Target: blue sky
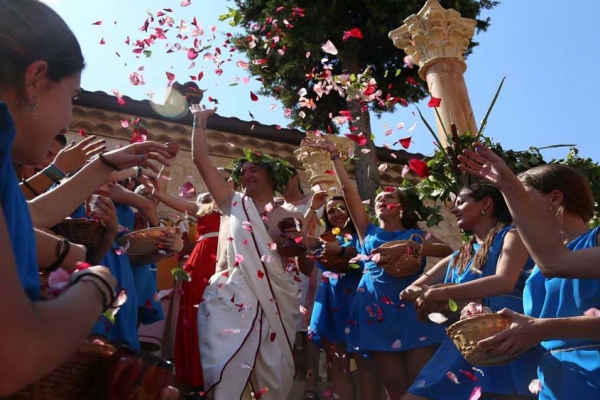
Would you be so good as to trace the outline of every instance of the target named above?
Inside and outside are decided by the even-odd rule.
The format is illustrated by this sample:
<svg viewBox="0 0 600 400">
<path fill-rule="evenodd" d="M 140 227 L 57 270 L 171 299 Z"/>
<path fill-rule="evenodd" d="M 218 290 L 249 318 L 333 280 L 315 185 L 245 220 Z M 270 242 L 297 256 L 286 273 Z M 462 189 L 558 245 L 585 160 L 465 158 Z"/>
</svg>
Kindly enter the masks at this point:
<svg viewBox="0 0 600 400">
<path fill-rule="evenodd" d="M 568 143 L 577 144 L 581 155 L 600 161 L 595 95 L 600 88 L 597 18 L 600 13 L 600 0 L 579 0 L 575 2 L 563 0 L 503 0 L 499 6 L 483 15 L 491 17 L 491 27 L 475 39 L 481 43 L 467 60 L 468 68 L 465 76 L 476 118 L 481 121 L 503 76 L 507 76 L 504 88 L 488 123 L 486 134 L 501 142 L 504 148 L 523 150 L 529 147 Z M 252 79 L 245 85 L 243 78 L 249 76 L 234 62 L 241 57 L 235 54 L 233 61 L 224 63 L 222 76 L 215 75 L 212 61 L 203 61 L 201 54 L 195 61 L 195 68 L 189 69 L 191 62 L 183 51 L 166 54 L 166 42 L 152 46 L 153 54 L 149 58 L 132 54 L 132 48 L 124 43 L 127 35 L 133 40 L 148 36 L 139 31 L 149 10 L 154 13 L 164 8 L 172 8 L 176 26 L 183 19 L 192 30 L 191 20 L 195 16 L 206 32 L 199 38 L 206 44 L 222 47 L 224 34 L 232 29 L 217 19 L 234 2 L 223 0 L 191 0 L 191 6 L 181 7 L 181 0 L 104 0 L 100 1 L 64 0 L 46 0 L 67 22 L 80 40 L 88 66 L 84 72 L 82 85 L 86 90 L 118 91 L 133 98 L 146 99 L 149 92 L 154 92 L 154 100 L 162 103 L 167 84 L 166 71 L 172 72 L 181 83 L 202 69 L 205 75 L 199 85 L 209 91 L 204 95 L 219 99 L 218 114 L 250 121 L 250 112 L 261 123 L 286 126 L 289 121 L 284 118 L 283 107 L 276 100 L 262 97 L 255 103 L 250 98 L 250 91 L 257 92 L 260 84 Z M 419 119 L 412 114 L 416 109 L 412 105 L 380 118 L 371 118 L 377 144 L 390 143 L 411 135 L 414 143 L 409 150 L 429 155 L 433 152 L 432 139 Z M 128 76 L 143 66 L 146 85 L 132 86 Z M 567 149 L 544 150 L 545 158 L 565 156 Z M 423 102 L 420 106 L 432 123 L 434 115 Z M 391 136 L 385 137 L 382 133 L 390 128 L 395 130 Z M 215 39 L 211 41 L 211 26 L 216 26 Z M 399 122 L 404 122 L 405 129 L 396 129 Z M 407 130 L 416 122 L 416 127 L 410 134 Z M 103 21 L 99 27 L 91 24 L 97 21 Z"/>
</svg>

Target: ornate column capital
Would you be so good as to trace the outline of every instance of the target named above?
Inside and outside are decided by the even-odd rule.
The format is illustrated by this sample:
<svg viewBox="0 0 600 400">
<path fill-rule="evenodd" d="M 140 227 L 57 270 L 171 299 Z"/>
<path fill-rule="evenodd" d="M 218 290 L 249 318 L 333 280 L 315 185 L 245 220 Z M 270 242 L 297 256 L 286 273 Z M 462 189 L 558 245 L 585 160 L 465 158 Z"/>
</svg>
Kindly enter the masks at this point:
<svg viewBox="0 0 600 400">
<path fill-rule="evenodd" d="M 404 25 L 392 31 L 388 35 L 396 47 L 403 49 L 406 54 L 412 57 L 414 62 L 420 66 L 419 74 L 422 79 L 426 81 L 426 71 L 429 66 L 443 59 L 448 59 L 457 61 L 461 64 L 463 73 L 466 69 L 464 55 L 475 32 L 476 21 L 461 17 L 460 13 L 452 9 L 444 9 L 437 0 L 427 0 L 423 8 L 416 14 L 410 16 L 404 20 Z"/>
<path fill-rule="evenodd" d="M 328 191 L 330 196 L 341 195 L 339 181 L 336 175 L 332 174 L 333 169 L 333 165 L 328 152 L 324 150 L 301 145 L 295 152 L 296 157 L 302 164 L 309 176 L 309 183 L 312 189 Z M 341 152 L 343 158 L 347 158 L 348 153 L 354 148 L 354 142 L 344 137 L 332 135 L 328 135 L 327 138 L 336 144 L 337 149 Z M 314 132 L 310 131 L 306 133 L 306 138 L 318 139 Z"/>
</svg>

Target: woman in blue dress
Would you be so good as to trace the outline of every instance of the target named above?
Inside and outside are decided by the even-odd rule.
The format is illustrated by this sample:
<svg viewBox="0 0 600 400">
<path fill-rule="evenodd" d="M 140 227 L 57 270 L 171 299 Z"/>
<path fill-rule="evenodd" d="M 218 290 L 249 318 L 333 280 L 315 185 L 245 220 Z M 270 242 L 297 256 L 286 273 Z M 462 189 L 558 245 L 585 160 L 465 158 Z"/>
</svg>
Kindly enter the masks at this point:
<svg viewBox="0 0 600 400">
<path fill-rule="evenodd" d="M 88 164 L 82 171 L 80 177 L 64 184 L 59 193 L 49 193 L 34 200 L 28 207 L 15 175 L 12 161 L 25 165 L 37 165 L 43 162 L 56 135 L 64 133 L 72 118 L 72 98 L 78 94 L 84 61 L 78 42 L 64 21 L 47 5 L 35 0 L 2 0 L 0 4 L 0 134 L 0 245 L 4 251 L 0 273 L 0 303 L 6 316 L 10 316 L 10 323 L 0 323 L 0 375 L 0 396 L 10 395 L 54 370 L 76 351 L 86 337 L 99 314 L 110 305 L 115 281 L 106 267 L 97 266 L 78 272 L 70 287 L 57 299 L 39 303 L 40 285 L 37 267 L 33 223 L 45 227 L 53 226 L 69 214 L 97 187 L 104 181 L 113 168 L 128 168 L 152 158 L 163 160 L 169 157 L 169 153 L 157 143 L 130 146 L 110 152 Z M 163 398 L 177 398 L 175 390 L 165 390 Z"/>
<path fill-rule="evenodd" d="M 565 165 L 551 164 L 534 168 L 516 177 L 501 158 L 478 143 L 474 151 L 467 151 L 461 158 L 461 168 L 471 174 L 488 180 L 502 191 L 523 241 L 536 264 L 524 290 L 524 307 L 525 315 L 508 310 L 500 311 L 513 319 L 512 327 L 478 343 L 492 353 L 518 355 L 541 342 L 538 372 L 538 380 L 531 385 L 543 400 L 582 399 L 600 399 L 600 319 L 595 312 L 587 312 L 600 304 L 600 279 L 598 237 L 598 228 L 589 229 L 588 223 L 594 214 L 594 199 L 588 181 L 579 171 Z"/>
<path fill-rule="evenodd" d="M 431 312 L 447 311 L 449 299 L 462 302 L 476 299 L 494 312 L 507 308 L 519 312 L 523 311 L 522 296 L 524 286 L 533 264 L 516 230 L 510 225 L 512 218 L 500 192 L 490 184 L 474 184 L 460 191 L 451 212 L 455 215 L 459 228 L 473 233 L 472 238 L 464 244 L 462 248 L 435 266 L 401 294 L 403 300 L 416 302 L 418 310 L 425 315 Z M 504 396 L 509 394 L 513 400 L 519 396 L 531 396 L 528 385 L 536 376 L 536 354 L 533 350 L 506 366 L 473 369 L 464 359 L 450 338 L 446 336 L 441 346 L 410 387 L 403 400 L 434 399 L 461 400 L 469 398 L 476 386 L 484 393 Z M 455 284 L 450 286 L 437 285 L 443 282 Z"/>
<path fill-rule="evenodd" d="M 376 364 L 388 396 L 392 400 L 400 399 L 424 365 L 429 361 L 445 334 L 441 326 L 418 322 L 414 307 L 399 301 L 399 293 L 413 283 L 425 267 L 425 256 L 445 257 L 452 253 L 452 249 L 417 227 L 417 218 L 408 208 L 403 193 L 395 188 L 387 188 L 377 195 L 375 202 L 375 212 L 380 226 L 372 224 L 356 188 L 349 177 L 340 154 L 333 143 L 325 138 L 317 141 L 305 140 L 307 145 L 327 150 L 330 154 L 335 170 L 342 186 L 344 198 L 361 244 L 361 253 L 369 258 L 365 262 L 364 269 L 351 310 L 348 328 L 348 347 L 350 351 L 368 353 Z M 417 249 L 423 257 L 421 271 L 411 276 L 400 278 L 389 276 L 384 269 L 386 265 L 412 250 L 405 243 L 384 249 L 378 249 L 382 244 L 392 241 L 408 239 L 418 234 L 425 239 Z"/>
<path fill-rule="evenodd" d="M 350 318 L 350 311 L 363 271 L 363 261 L 357 261 L 345 271 L 340 273 L 329 271 L 317 261 L 317 266 L 324 271 L 324 277 L 319 287 L 313 309 L 309 331 L 310 338 L 323 348 L 330 363 L 331 379 L 334 392 L 342 399 L 353 400 L 356 392 L 350 371 L 350 355 L 346 348 L 346 335 L 347 323 Z M 335 236 L 335 240 L 323 244 L 323 251 L 327 254 L 334 254 L 344 258 L 349 262 L 358 255 L 359 241 L 343 197 L 335 196 L 326 201 L 326 192 L 318 192 L 313 195 L 308 213 L 315 215 L 315 211 L 326 205 L 324 215 L 325 231 Z M 360 382 L 361 400 L 378 400 L 380 384 L 377 373 L 371 360 L 357 353 L 353 355 L 357 364 Z M 306 221 L 311 216 L 307 214 Z"/>
</svg>

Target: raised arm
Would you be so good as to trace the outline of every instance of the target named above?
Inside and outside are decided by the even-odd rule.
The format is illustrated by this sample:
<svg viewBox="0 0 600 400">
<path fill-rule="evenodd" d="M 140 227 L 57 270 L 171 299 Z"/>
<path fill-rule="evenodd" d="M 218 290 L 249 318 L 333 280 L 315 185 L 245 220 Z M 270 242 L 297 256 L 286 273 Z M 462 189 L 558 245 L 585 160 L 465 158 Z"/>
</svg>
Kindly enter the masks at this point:
<svg viewBox="0 0 600 400">
<path fill-rule="evenodd" d="M 330 157 L 333 163 L 333 166 L 340 182 L 343 193 L 344 199 L 360 240 L 363 241 L 368 227 L 370 223 L 369 217 L 364 207 L 356 185 L 352 181 L 346 169 L 340 153 L 332 142 L 325 138 L 318 140 L 304 139 L 304 143 L 309 146 L 326 150 L 330 153 Z"/>
<path fill-rule="evenodd" d="M 155 142 L 144 142 L 127 146 L 107 153 L 89 163 L 70 179 L 62 183 L 59 187 L 40 196 L 28 202 L 31 215 L 34 225 L 41 228 L 49 228 L 57 224 L 73 212 L 90 194 L 104 183 L 108 174 L 115 170 L 119 170 L 138 165 L 147 165 L 149 159 L 155 159 L 162 163 L 169 163 L 170 154 L 167 147 Z"/>
<path fill-rule="evenodd" d="M 481 144 L 476 144 L 476 151 L 464 150 L 465 155 L 460 155 L 460 168 L 472 175 L 490 182 L 502 192 L 522 240 L 531 256 L 544 275 L 548 277 L 580 278 L 587 279 L 600 279 L 600 270 L 597 266 L 597 262 L 600 257 L 600 248 L 596 247 L 575 251 L 569 250 L 555 233 L 554 222 L 550 219 L 543 217 L 540 211 L 535 206 L 523 185 L 500 157 Z"/>
<path fill-rule="evenodd" d="M 207 122 L 210 117 L 215 114 L 216 109 L 201 109 L 197 104 L 189 108 L 194 116 L 194 123 L 192 135 L 192 158 L 207 188 L 221 212 L 225 214 L 229 214 L 233 192 L 228 186 L 223 184 L 223 176 L 215 166 L 209 156 L 208 142 L 207 137 Z"/>
</svg>

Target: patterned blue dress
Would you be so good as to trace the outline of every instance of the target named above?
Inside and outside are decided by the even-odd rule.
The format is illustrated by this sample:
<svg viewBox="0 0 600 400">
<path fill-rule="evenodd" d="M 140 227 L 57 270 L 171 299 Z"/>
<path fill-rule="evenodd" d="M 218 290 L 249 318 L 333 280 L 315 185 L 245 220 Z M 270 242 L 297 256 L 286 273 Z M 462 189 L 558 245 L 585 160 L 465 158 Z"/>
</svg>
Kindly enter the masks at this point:
<svg viewBox="0 0 600 400">
<path fill-rule="evenodd" d="M 532 349 L 513 362 L 503 366 L 493 367 L 473 367 L 465 361 L 463 357 L 450 338 L 446 336 L 440 347 L 415 380 L 408 392 L 412 394 L 432 399 L 462 400 L 468 399 L 475 387 L 481 387 L 482 393 L 491 393 L 499 395 L 519 394 L 525 396 L 531 396 L 528 386 L 532 380 L 536 378 L 537 360 L 538 353 L 536 349 Z M 482 269 L 480 274 L 471 270 L 474 257 L 470 260 L 464 271 L 460 273 L 452 267 L 454 259 L 458 252 L 454 253 L 446 274 L 445 283 L 466 283 L 484 277 L 495 275 L 497 265 L 502 249 L 506 234 L 515 227 L 509 226 L 499 231 L 495 236 L 489 250 L 487 260 Z M 506 307 L 517 312 L 522 312 L 523 308 L 522 295 L 525 283 L 533 267 L 533 261 L 529 259 L 522 272 L 512 292 L 508 294 L 490 297 L 483 299 L 483 304 L 496 312 Z M 457 385 L 447 374 L 452 373 L 459 380 Z M 474 244 L 475 253 L 480 249 L 480 244 Z"/>
<path fill-rule="evenodd" d="M 116 344 L 126 344 L 134 348 L 139 349 L 140 345 L 137 330 L 138 308 L 136 291 L 132 269 L 127 255 L 119 251 L 119 247 L 115 241 L 111 248 L 99 263 L 109 268 L 112 274 L 117 280 L 117 290 L 126 289 L 127 297 L 127 301 L 123 304 L 115 317 L 114 325 L 102 315 L 92 329 L 92 333 L 105 336 L 112 342 Z M 115 203 L 119 224 L 129 230 L 133 229 L 134 217 L 134 211 L 128 206 Z M 71 216 L 74 218 L 85 218 L 85 212 L 82 204 Z M 118 238 L 126 232 L 117 234 Z"/>
<path fill-rule="evenodd" d="M 7 107 L 4 103 L 0 102 L 0 201 L 10 240 L 20 282 L 30 301 L 39 301 L 41 287 L 37 261 L 35 236 L 32 222 L 27 204 L 16 177 L 11 158 L 11 148 L 16 134 L 14 124 Z"/>
<path fill-rule="evenodd" d="M 539 362 L 538 377 L 543 387 L 539 396 L 539 400 L 594 399 L 600 399 L 600 341 L 572 339 L 566 340 L 549 340 L 541 343 L 542 351 Z M 587 309 L 600 307 L 600 280 L 586 279 L 546 278 L 536 266 L 526 284 L 524 295 L 524 308 L 527 315 L 538 318 L 560 318 L 582 316 Z M 594 228 L 571 242 L 567 247 L 574 251 L 598 246 L 597 239 L 599 228 Z"/>
<path fill-rule="evenodd" d="M 322 265 L 317 262 L 317 266 L 324 271 L 323 278 L 318 290 L 313 308 L 309 330 L 309 335 L 314 342 L 322 346 L 321 338 L 325 338 L 328 342 L 341 344 L 346 343 L 346 329 L 350 316 L 350 308 L 353 302 L 363 272 L 364 262 L 357 263 L 360 268 L 355 269 L 351 269 L 344 273 L 337 274 L 325 270 Z M 358 238 L 355 234 L 350 241 L 341 236 L 337 236 L 338 241 L 342 247 L 354 247 L 360 249 Z"/>
<path fill-rule="evenodd" d="M 361 278 L 351 310 L 348 328 L 348 351 L 360 352 L 381 351 L 402 351 L 429 346 L 441 343 L 445 335 L 443 327 L 435 324 L 418 322 L 413 304 L 400 301 L 399 294 L 419 277 L 425 266 L 425 260 L 423 260 L 421 271 L 411 276 L 400 278 L 390 276 L 370 260 L 365 262 L 364 273 Z M 427 235 L 424 231 L 417 229 L 410 229 L 398 231 L 387 231 L 370 223 L 366 231 L 362 254 L 369 255 L 371 251 L 389 241 L 409 239 L 412 234 Z"/>
</svg>

